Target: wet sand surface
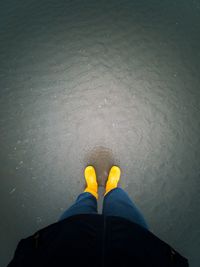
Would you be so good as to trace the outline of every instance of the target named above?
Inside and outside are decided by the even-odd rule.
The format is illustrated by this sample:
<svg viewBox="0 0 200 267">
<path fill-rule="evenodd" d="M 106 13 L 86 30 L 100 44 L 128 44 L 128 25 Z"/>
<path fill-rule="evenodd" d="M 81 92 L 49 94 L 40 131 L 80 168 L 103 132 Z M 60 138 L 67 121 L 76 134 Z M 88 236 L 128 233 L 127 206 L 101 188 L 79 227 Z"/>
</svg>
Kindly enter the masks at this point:
<svg viewBox="0 0 200 267">
<path fill-rule="evenodd" d="M 120 165 L 122 171 L 121 184 L 143 213 L 153 233 L 169 243 L 189 260 L 192 267 L 199 267 L 200 227 L 200 62 L 200 1 L 160 1 L 156 0 L 146 1 L 90 1 L 46 1 L 8 1 L 2 0 L 0 11 L 0 197 L 0 266 L 6 266 L 12 257 L 16 246 L 19 240 L 56 221 L 62 212 L 70 206 L 84 187 L 83 170 L 88 163 L 96 167 L 99 181 L 103 186 L 110 167 L 114 164 Z"/>
</svg>

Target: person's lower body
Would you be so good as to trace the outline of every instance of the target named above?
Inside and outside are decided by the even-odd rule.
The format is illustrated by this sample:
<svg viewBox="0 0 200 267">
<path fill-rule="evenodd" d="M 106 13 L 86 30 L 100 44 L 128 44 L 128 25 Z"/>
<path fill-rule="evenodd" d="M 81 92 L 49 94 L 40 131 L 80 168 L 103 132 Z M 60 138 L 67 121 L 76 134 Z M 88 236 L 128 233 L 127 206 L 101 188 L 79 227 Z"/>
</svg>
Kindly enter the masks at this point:
<svg viewBox="0 0 200 267">
<path fill-rule="evenodd" d="M 102 210 L 103 215 L 108 216 L 116 216 L 121 217 L 138 224 L 146 229 L 150 229 L 149 228 L 142 214 L 123 189 L 119 188 L 115 188 L 107 193 L 104 198 L 103 207 L 103 212 Z M 64 212 L 60 218 L 62 220 L 71 216 L 81 214 L 97 214 L 97 200 L 92 194 L 88 192 L 84 192 L 78 196 L 77 200 L 69 209 Z"/>
</svg>

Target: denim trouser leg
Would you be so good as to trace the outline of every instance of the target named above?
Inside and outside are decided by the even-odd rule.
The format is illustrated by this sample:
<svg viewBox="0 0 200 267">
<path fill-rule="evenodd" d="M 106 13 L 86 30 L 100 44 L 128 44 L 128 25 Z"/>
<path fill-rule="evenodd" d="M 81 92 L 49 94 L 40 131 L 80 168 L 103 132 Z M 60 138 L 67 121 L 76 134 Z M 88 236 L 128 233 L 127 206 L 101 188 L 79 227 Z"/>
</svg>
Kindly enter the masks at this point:
<svg viewBox="0 0 200 267">
<path fill-rule="evenodd" d="M 60 221 L 73 215 L 84 214 L 93 214 L 97 213 L 97 200 L 93 195 L 88 192 L 83 192 L 85 193 L 80 194 L 73 205 L 62 214 L 59 220 Z"/>
<path fill-rule="evenodd" d="M 143 216 L 139 210 L 132 201 L 124 190 L 120 188 L 117 188 L 112 190 L 104 197 L 103 208 L 103 214 L 107 216 L 115 216 L 122 217 L 128 220 L 138 224 L 143 227 L 147 229 L 149 229 L 149 228 Z"/>
</svg>

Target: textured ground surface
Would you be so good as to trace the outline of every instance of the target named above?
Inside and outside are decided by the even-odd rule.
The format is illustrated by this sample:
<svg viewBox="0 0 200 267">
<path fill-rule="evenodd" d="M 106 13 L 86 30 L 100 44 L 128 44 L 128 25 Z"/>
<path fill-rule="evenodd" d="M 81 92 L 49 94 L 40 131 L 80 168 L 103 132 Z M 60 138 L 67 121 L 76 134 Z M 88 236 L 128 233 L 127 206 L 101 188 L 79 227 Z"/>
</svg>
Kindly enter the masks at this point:
<svg viewBox="0 0 200 267">
<path fill-rule="evenodd" d="M 25 0 L 20 1 L 2 0 L 0 10 L 0 201 L 0 266 L 5 266 L 9 261 L 20 238 L 31 234 L 38 229 L 56 221 L 64 209 L 70 206 L 84 186 L 83 173 L 84 168 L 88 163 L 96 166 L 99 178 L 103 180 L 112 164 L 119 164 L 122 170 L 122 185 L 144 214 L 153 232 L 170 244 L 189 259 L 192 267 L 199 267 L 200 229 L 200 77 L 200 54 L 199 50 L 200 32 L 200 2 L 196 0 L 161 1 L 156 0 L 124 1 L 92 1 Z"/>
</svg>

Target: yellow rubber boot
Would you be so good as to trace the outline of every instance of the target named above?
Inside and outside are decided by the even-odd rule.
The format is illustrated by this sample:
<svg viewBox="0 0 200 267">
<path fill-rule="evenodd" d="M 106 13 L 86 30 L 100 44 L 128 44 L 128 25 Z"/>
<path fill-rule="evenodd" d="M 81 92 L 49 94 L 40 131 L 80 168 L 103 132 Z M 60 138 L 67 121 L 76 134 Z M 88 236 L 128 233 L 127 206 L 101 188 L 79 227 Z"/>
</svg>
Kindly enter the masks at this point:
<svg viewBox="0 0 200 267">
<path fill-rule="evenodd" d="M 104 196 L 109 192 L 114 189 L 117 188 L 119 180 L 120 180 L 121 171 L 119 167 L 115 166 L 113 166 L 110 171 L 109 174 L 109 175 L 106 185 L 106 191 L 104 195 Z"/>
<path fill-rule="evenodd" d="M 85 188 L 84 192 L 88 192 L 92 194 L 97 200 L 98 198 L 98 186 L 96 177 L 96 173 L 94 167 L 92 166 L 87 166 L 85 169 L 84 175 L 85 173 L 85 178 L 87 185 L 86 190 Z"/>
</svg>

